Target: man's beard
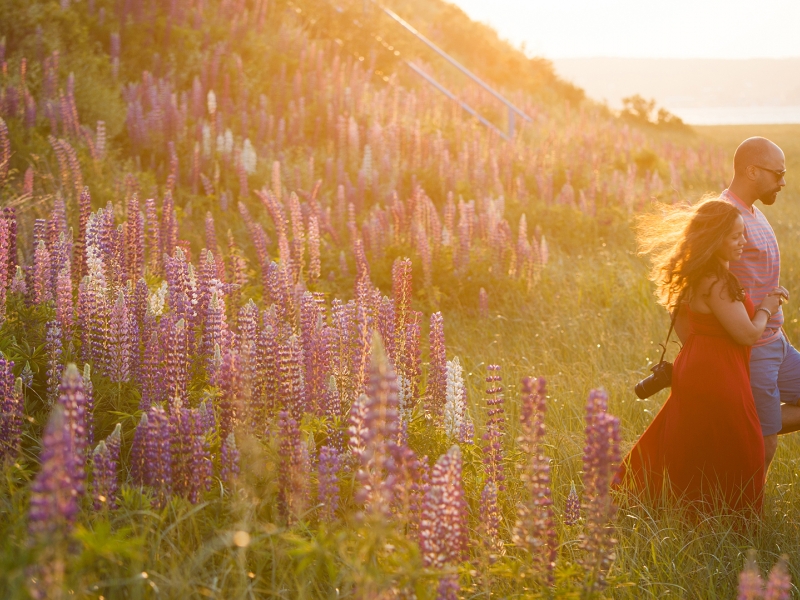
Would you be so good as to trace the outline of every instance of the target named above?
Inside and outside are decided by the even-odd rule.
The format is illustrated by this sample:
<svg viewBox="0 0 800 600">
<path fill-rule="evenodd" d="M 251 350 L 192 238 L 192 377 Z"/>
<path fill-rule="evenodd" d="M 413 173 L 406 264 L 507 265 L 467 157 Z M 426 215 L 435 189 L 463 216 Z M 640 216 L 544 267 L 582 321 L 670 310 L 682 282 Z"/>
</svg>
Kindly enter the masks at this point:
<svg viewBox="0 0 800 600">
<path fill-rule="evenodd" d="M 765 205 L 770 206 L 774 204 L 777 199 L 777 195 L 781 190 L 776 190 L 760 195 L 759 200 Z"/>
</svg>

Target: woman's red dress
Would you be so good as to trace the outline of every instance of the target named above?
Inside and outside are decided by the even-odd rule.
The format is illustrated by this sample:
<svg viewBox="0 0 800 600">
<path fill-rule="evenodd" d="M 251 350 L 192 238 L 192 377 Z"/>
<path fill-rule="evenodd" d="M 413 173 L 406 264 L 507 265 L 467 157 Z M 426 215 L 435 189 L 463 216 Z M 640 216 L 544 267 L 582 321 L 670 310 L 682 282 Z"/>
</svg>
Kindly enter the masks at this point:
<svg viewBox="0 0 800 600">
<path fill-rule="evenodd" d="M 666 489 L 679 499 L 692 504 L 699 503 L 719 507 L 720 503 L 731 510 L 761 510 L 764 479 L 764 443 L 750 385 L 749 370 L 750 347 L 736 343 L 713 314 L 694 313 L 685 305 L 688 311 L 690 326 L 689 336 L 674 363 L 671 394 L 655 418 L 622 463 L 618 480 L 626 487 L 640 493 L 647 492 L 654 499 Z M 749 298 L 744 298 L 747 311 L 752 319 L 753 305 Z M 668 476 L 669 488 L 665 488 L 664 475 Z"/>
</svg>

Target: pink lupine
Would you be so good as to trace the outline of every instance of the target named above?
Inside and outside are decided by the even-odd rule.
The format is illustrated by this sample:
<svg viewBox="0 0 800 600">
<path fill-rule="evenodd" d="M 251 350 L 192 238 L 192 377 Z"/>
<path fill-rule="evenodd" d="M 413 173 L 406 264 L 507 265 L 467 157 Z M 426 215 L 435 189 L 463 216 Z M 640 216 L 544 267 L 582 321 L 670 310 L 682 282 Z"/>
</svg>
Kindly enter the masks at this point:
<svg viewBox="0 0 800 600">
<path fill-rule="evenodd" d="M 67 266 L 59 271 L 56 284 L 56 317 L 62 330 L 64 339 L 69 341 L 72 337 L 72 333 L 74 324 L 74 316 L 73 295 L 72 280 L 69 267 Z"/>
<path fill-rule="evenodd" d="M 308 276 L 310 281 L 313 282 L 319 279 L 321 272 L 320 247 L 320 233 L 318 220 L 316 215 L 310 215 L 308 222 L 308 233 L 309 263 Z"/>
<path fill-rule="evenodd" d="M 461 562 L 466 556 L 468 548 L 468 511 L 462 481 L 462 460 L 460 448 L 454 444 L 447 453 L 441 456 L 433 468 L 428 489 L 424 497 L 418 535 L 423 564 L 427 567 L 438 569 Z"/>
<path fill-rule="evenodd" d="M 756 551 L 751 549 L 748 554 L 743 571 L 739 574 L 739 578 L 737 600 L 762 600 L 764 591 L 764 583 L 758 566 L 756 562 Z"/>
<path fill-rule="evenodd" d="M 51 257 L 45 244 L 44 240 L 40 240 L 36 248 L 34 258 L 34 275 L 33 298 L 35 303 L 40 304 L 52 300 L 51 271 Z"/>
<path fill-rule="evenodd" d="M 11 280 L 9 266 L 11 262 L 10 251 L 10 231 L 11 221 L 0 215 L 0 326 L 5 320 L 7 288 Z"/>
<path fill-rule="evenodd" d="M 442 416 L 447 394 L 447 365 L 443 318 L 441 312 L 434 312 L 430 318 L 429 345 L 430 349 L 430 365 L 426 395 L 429 405 L 430 412 L 437 417 Z"/>
<path fill-rule="evenodd" d="M 83 379 L 75 364 L 71 363 L 64 368 L 59 389 L 57 404 L 64 408 L 64 414 L 70 429 L 70 433 L 76 454 L 85 459 L 89 445 L 89 416 L 90 406 Z M 80 481 L 76 486 L 84 490 L 85 476 L 83 465 L 83 460 L 75 472 Z"/>
<path fill-rule="evenodd" d="M 10 168 L 11 150 L 9 131 L 5 121 L 0 116 L 0 185 L 4 184 Z"/>
<path fill-rule="evenodd" d="M 120 291 L 110 314 L 109 323 L 108 365 L 107 374 L 111 381 L 119 383 L 126 382 L 130 379 L 132 356 L 133 352 L 131 330 L 131 321 L 124 292 Z"/>
<path fill-rule="evenodd" d="M 484 449 L 484 463 L 487 476 L 487 480 L 495 484 L 499 492 L 504 490 L 503 456 L 502 443 L 505 428 L 503 388 L 499 365 L 488 365 L 486 380 L 487 385 L 486 394 L 487 415 L 486 428 L 483 438 L 485 442 Z"/>
<path fill-rule="evenodd" d="M 786 557 L 784 554 L 770 571 L 766 585 L 764 595 L 764 600 L 790 600 L 792 595 L 792 585 L 786 562 Z"/>
<path fill-rule="evenodd" d="M 481 494 L 480 505 L 480 532 L 484 547 L 489 554 L 489 559 L 493 562 L 505 554 L 505 545 L 500 535 L 499 529 L 501 520 L 500 511 L 498 503 L 498 490 L 496 484 L 490 480 L 485 484 Z"/>
<path fill-rule="evenodd" d="M 574 482 L 571 482 L 571 486 L 570 491 L 566 499 L 564 514 L 564 525 L 571 526 L 577 524 L 580 519 L 580 502 Z"/>
<path fill-rule="evenodd" d="M 527 377 L 522 380 L 521 434 L 518 441 L 521 448 L 528 456 L 527 462 L 523 468 L 522 479 L 531 497 L 518 504 L 517 519 L 513 532 L 513 538 L 516 545 L 527 550 L 535 563 L 534 570 L 544 570 L 547 580 L 551 581 L 556 559 L 558 539 L 555 527 L 550 486 L 551 486 L 549 459 L 545 456 L 543 444 L 545 431 L 545 381 L 540 378 L 536 380 Z"/>
</svg>

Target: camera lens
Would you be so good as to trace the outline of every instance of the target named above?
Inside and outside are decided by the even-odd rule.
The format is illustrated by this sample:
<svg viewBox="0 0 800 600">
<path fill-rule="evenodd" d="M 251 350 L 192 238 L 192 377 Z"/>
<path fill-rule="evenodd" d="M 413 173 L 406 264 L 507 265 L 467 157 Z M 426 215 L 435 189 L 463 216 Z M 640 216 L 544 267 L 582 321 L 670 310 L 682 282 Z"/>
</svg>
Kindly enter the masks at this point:
<svg viewBox="0 0 800 600">
<path fill-rule="evenodd" d="M 635 385 L 635 394 L 641 399 L 646 399 L 663 389 L 655 373 L 645 378 Z"/>
</svg>

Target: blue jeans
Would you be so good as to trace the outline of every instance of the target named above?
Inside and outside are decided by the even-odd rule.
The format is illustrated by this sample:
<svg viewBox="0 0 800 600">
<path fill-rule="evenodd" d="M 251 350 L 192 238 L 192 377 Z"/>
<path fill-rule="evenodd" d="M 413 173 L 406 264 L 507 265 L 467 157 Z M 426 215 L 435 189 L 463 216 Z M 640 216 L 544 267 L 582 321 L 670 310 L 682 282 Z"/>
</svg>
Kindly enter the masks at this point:
<svg viewBox="0 0 800 600">
<path fill-rule="evenodd" d="M 800 353 L 788 341 L 782 333 L 779 338 L 768 344 L 752 348 L 750 363 L 751 385 L 758 414 L 764 436 L 776 434 L 781 430 L 781 403 L 796 404 L 800 398 Z"/>
</svg>

